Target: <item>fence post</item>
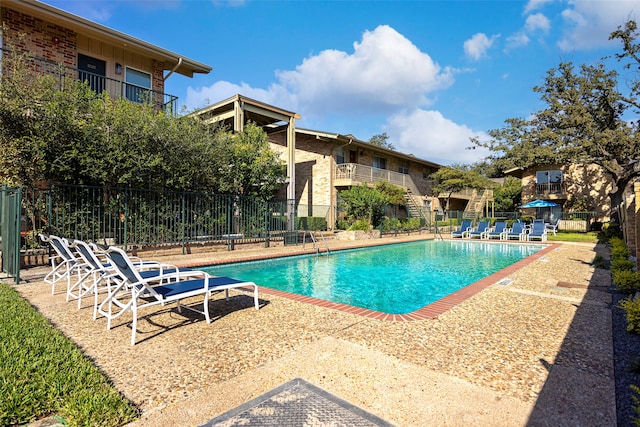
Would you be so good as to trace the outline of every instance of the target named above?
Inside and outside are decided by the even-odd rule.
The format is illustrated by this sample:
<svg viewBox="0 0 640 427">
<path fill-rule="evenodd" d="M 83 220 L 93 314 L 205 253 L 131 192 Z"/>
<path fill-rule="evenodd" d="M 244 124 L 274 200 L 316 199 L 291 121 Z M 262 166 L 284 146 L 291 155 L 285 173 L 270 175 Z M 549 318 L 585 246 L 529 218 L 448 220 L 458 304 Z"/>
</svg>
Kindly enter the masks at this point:
<svg viewBox="0 0 640 427">
<path fill-rule="evenodd" d="M 228 212 L 227 217 L 227 250 L 230 251 L 234 248 L 232 248 L 232 243 L 231 236 L 232 232 L 233 220 L 234 220 L 233 215 L 232 196 L 227 196 L 227 208 Z"/>
<path fill-rule="evenodd" d="M 183 256 L 185 253 L 185 235 L 186 237 L 185 228 L 185 194 L 183 190 L 181 197 L 181 235 L 182 233 L 181 242 L 181 250 Z"/>
<path fill-rule="evenodd" d="M 269 248 L 270 244 L 270 207 L 269 203 L 265 201 L 264 204 L 264 210 L 265 214 L 264 218 L 265 222 L 265 248 Z"/>
<path fill-rule="evenodd" d="M 129 193 L 130 187 L 126 187 L 128 188 L 125 188 L 124 207 L 123 236 L 123 249 L 126 253 L 127 249 L 127 241 L 128 237 L 127 233 L 128 225 L 128 205 Z"/>
<path fill-rule="evenodd" d="M 52 184 L 50 180 L 49 187 L 47 193 L 47 205 L 46 209 L 47 215 L 47 234 L 52 234 L 52 230 L 53 212 L 53 203 Z M 51 244 L 46 246 L 51 250 Z"/>
</svg>

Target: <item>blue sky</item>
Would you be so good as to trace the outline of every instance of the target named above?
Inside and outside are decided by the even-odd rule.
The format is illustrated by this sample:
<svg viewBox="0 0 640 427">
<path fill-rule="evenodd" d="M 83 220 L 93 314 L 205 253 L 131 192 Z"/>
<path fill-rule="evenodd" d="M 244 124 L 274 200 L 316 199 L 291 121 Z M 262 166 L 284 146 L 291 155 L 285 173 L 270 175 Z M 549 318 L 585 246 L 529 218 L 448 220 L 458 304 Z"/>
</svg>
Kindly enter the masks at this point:
<svg viewBox="0 0 640 427">
<path fill-rule="evenodd" d="M 50 4 L 214 67 L 211 73 L 190 78 L 174 74 L 167 80 L 165 91 L 179 97 L 179 102 L 190 111 L 220 101 L 237 93 L 301 114 L 297 127 L 353 135 L 364 141 L 385 131 L 397 150 L 443 164 L 473 163 L 487 154 L 479 150 L 468 150 L 470 137 L 486 138 L 486 131 L 503 127 L 505 118 L 525 118 L 544 106 L 531 88 L 542 83 L 547 71 L 564 61 L 590 64 L 621 50 L 618 42 L 607 41 L 610 33 L 629 19 L 638 19 L 640 0 L 561 1 L 547 0 L 509 1 L 351 1 L 175 0 L 46 0 Z M 616 67 L 615 60 L 609 60 L 610 67 Z"/>
</svg>

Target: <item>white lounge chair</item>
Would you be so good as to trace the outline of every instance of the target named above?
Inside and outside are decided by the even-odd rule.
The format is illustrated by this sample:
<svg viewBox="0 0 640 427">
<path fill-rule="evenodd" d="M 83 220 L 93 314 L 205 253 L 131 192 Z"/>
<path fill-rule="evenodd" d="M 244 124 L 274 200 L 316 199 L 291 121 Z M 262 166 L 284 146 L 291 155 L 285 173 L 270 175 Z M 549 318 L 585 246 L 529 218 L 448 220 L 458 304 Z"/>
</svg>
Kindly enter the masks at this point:
<svg viewBox="0 0 640 427">
<path fill-rule="evenodd" d="M 456 237 L 464 238 L 468 237 L 468 233 L 471 231 L 472 221 L 468 220 L 463 220 L 459 229 L 451 232 L 451 238 L 458 238 Z"/>
<path fill-rule="evenodd" d="M 55 284 L 62 280 L 67 280 L 67 290 L 69 287 L 73 268 L 78 264 L 78 260 L 68 246 L 67 242 L 63 239 L 57 236 L 45 234 L 38 234 L 42 242 L 47 243 L 53 248 L 56 254 L 55 256 L 50 257 L 52 270 L 45 276 L 44 281 L 52 285 L 52 296 L 55 292 Z"/>
<path fill-rule="evenodd" d="M 506 226 L 506 221 L 497 221 L 493 229 L 494 230 L 488 231 L 487 236 L 488 239 L 498 238 L 502 240 L 506 238 L 506 234 L 508 230 Z"/>
<path fill-rule="evenodd" d="M 476 237 L 482 239 L 487 238 L 487 234 L 490 228 L 490 222 L 488 221 L 480 221 L 475 229 L 471 230 L 466 234 L 469 239 L 476 238 Z"/>
<path fill-rule="evenodd" d="M 513 223 L 512 227 L 505 235 L 505 240 L 509 240 L 517 238 L 518 240 L 523 241 L 527 240 L 527 233 L 524 224 L 518 221 Z"/>
<path fill-rule="evenodd" d="M 112 283 L 119 283 L 123 280 L 113 265 L 110 264 L 106 258 L 101 259 L 101 256 L 105 254 L 104 250 L 100 250 L 95 246 L 79 240 L 74 240 L 69 245 L 80 257 L 82 261 L 75 264 L 72 270 L 77 272 L 77 279 L 74 284 L 69 286 L 67 290 L 67 302 L 71 298 L 78 299 L 78 309 L 81 309 L 81 298 L 88 294 L 93 294 L 94 298 L 94 307 L 93 318 L 97 319 L 98 299 L 101 284 L 108 289 Z M 136 258 L 135 260 L 130 260 L 134 268 L 139 271 L 142 277 L 149 279 L 156 277 L 163 277 L 180 271 L 177 267 L 153 261 L 143 261 Z"/>
<path fill-rule="evenodd" d="M 547 232 L 543 221 L 534 221 L 530 230 L 527 235 L 527 241 L 535 240 L 546 241 L 547 239 Z"/>
<path fill-rule="evenodd" d="M 163 305 L 173 302 L 177 302 L 178 312 L 183 307 L 179 302 L 183 299 L 203 295 L 203 311 L 184 305 L 188 309 L 204 315 L 207 323 L 210 323 L 208 304 L 209 297 L 213 292 L 225 291 L 227 298 L 229 289 L 253 289 L 255 309 L 259 309 L 258 290 L 256 283 L 238 280 L 226 277 L 213 277 L 202 271 L 189 271 L 157 276 L 152 278 L 145 279 L 135 268 L 124 251 L 118 248 L 112 247 L 105 252 L 111 263 L 116 269 L 119 275 L 123 278 L 122 282 L 110 290 L 105 300 L 99 305 L 98 313 L 107 317 L 107 329 L 111 328 L 111 320 L 116 318 L 130 310 L 133 318 L 132 327 L 131 344 L 135 346 L 138 315 L 140 309 L 156 305 Z M 163 280 L 163 284 L 152 285 L 159 280 Z"/>
</svg>

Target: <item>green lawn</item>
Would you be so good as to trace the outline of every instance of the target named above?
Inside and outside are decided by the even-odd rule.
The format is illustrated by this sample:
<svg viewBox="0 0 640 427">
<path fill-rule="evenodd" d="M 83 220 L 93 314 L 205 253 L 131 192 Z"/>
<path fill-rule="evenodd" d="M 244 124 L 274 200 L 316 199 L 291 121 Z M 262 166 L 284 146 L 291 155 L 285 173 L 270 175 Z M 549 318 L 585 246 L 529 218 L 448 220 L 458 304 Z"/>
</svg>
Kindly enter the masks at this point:
<svg viewBox="0 0 640 427">
<path fill-rule="evenodd" d="M 591 242 L 596 243 L 598 240 L 598 232 L 589 232 L 585 233 L 575 232 L 564 232 L 558 231 L 556 237 L 551 233 L 547 233 L 547 240 L 550 241 L 580 242 Z"/>
<path fill-rule="evenodd" d="M 120 395 L 110 382 L 73 343 L 57 330 L 10 286 L 0 283 L 0 363 L 0 425 L 21 425 L 48 416 L 57 415 L 69 426 L 99 426 L 112 427 L 124 425 L 138 418 L 139 412 L 133 404 Z"/>
</svg>

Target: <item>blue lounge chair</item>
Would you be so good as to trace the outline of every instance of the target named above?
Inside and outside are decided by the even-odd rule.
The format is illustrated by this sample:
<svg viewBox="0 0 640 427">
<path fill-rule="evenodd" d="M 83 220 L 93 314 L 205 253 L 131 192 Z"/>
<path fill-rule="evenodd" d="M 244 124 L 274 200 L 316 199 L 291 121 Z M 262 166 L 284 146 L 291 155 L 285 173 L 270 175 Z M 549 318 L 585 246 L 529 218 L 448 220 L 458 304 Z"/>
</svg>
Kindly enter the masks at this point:
<svg viewBox="0 0 640 427">
<path fill-rule="evenodd" d="M 461 238 L 465 238 L 471 229 L 472 223 L 472 221 L 468 220 L 463 220 L 461 225 L 459 229 L 451 232 L 451 238 L 455 238 L 459 237 Z"/>
<path fill-rule="evenodd" d="M 517 238 L 518 240 L 523 241 L 527 240 L 527 235 L 524 224 L 518 221 L 513 223 L 512 227 L 505 235 L 505 240 L 509 240 Z"/>
<path fill-rule="evenodd" d="M 538 239 L 541 241 L 546 241 L 547 237 L 547 233 L 545 225 L 543 221 L 534 221 L 531 229 L 527 235 L 527 240 L 532 241 L 530 240 Z"/>
<path fill-rule="evenodd" d="M 227 298 L 229 289 L 253 291 L 255 309 L 259 309 L 258 288 L 255 283 L 238 280 L 227 277 L 213 277 L 202 271 L 191 271 L 169 274 L 165 276 L 170 282 L 166 284 L 162 275 L 146 279 L 137 271 L 125 252 L 118 248 L 112 247 L 106 251 L 106 255 L 122 280 L 115 288 L 109 289 L 107 298 L 99 305 L 98 313 L 107 318 L 107 329 L 111 329 L 111 320 L 116 318 L 127 312 L 131 312 L 132 318 L 132 327 L 131 344 L 135 346 L 138 315 L 139 309 L 157 305 L 164 305 L 175 301 L 179 312 L 183 307 L 204 315 L 207 323 L 211 322 L 208 303 L 210 294 L 225 291 Z M 181 300 L 196 296 L 202 296 L 204 300 L 201 311 L 195 306 L 181 306 Z M 163 283 L 155 285 L 159 281 Z"/>
<path fill-rule="evenodd" d="M 490 222 L 488 221 L 480 221 L 477 226 L 476 229 L 469 231 L 467 235 L 468 238 L 481 238 L 479 239 L 485 238 L 490 227 Z"/>
<path fill-rule="evenodd" d="M 493 230 L 488 232 L 487 234 L 487 238 L 489 239 L 498 238 L 501 240 L 505 239 L 505 236 L 507 232 L 507 226 L 506 221 L 496 221 L 495 225 Z"/>
</svg>

